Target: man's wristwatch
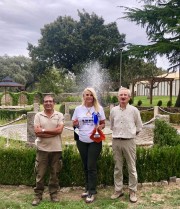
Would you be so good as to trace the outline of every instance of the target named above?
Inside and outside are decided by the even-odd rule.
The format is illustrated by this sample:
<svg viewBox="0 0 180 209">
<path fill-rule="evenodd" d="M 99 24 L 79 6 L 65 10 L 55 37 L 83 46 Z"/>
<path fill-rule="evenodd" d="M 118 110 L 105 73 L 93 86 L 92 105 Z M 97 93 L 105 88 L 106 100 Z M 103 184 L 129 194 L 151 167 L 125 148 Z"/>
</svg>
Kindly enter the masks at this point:
<svg viewBox="0 0 180 209">
<path fill-rule="evenodd" d="M 42 132 L 46 131 L 44 130 L 46 129 L 42 129 Z"/>
</svg>

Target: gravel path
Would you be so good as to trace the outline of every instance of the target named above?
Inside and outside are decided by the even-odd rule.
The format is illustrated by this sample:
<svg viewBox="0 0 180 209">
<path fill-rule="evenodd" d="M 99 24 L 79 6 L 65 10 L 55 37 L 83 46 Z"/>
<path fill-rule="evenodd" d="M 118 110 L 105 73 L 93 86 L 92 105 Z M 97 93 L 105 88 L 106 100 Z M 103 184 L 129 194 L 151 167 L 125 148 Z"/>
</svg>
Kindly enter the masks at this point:
<svg viewBox="0 0 180 209">
<path fill-rule="evenodd" d="M 27 125 L 25 122 L 25 124 L 7 125 L 9 126 L 0 127 L 0 136 L 2 136 L 18 140 L 27 141 Z M 149 125 L 144 126 L 142 131 L 140 133 L 136 138 L 136 144 L 139 145 L 145 145 L 143 146 L 153 145 L 153 130 L 154 126 L 153 124 L 149 124 Z M 67 136 L 73 137 L 73 133 L 71 123 L 71 121 L 69 121 L 65 123 L 65 128 L 64 128 L 62 136 L 69 137 Z M 111 131 L 109 128 L 109 121 L 107 121 L 106 124 L 106 128 L 104 129 L 104 133 L 108 135 L 111 135 Z M 178 131 L 180 134 L 180 127 L 178 127 Z"/>
<path fill-rule="evenodd" d="M 27 141 L 27 124 L 25 123 L 26 124 L 9 125 L 4 127 L 0 127 L 0 135 L 6 137 L 18 140 L 21 139 L 19 140 Z M 151 125 L 147 126 L 146 126 L 136 139 L 137 144 L 144 144 L 149 145 L 153 144 L 153 132 L 152 130 L 153 126 Z M 72 136 L 73 138 L 73 133 L 71 125 L 71 122 L 66 122 L 65 125 L 62 136 Z M 106 128 L 104 129 L 104 133 L 108 135 L 111 135 L 111 131 L 109 128 L 109 122 L 106 122 Z"/>
</svg>

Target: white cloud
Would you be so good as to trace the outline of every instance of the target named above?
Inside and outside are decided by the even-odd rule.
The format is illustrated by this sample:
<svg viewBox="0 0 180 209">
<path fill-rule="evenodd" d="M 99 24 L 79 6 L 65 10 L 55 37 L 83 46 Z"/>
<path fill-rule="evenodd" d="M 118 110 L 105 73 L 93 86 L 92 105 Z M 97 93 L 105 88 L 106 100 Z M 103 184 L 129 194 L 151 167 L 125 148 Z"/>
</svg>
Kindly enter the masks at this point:
<svg viewBox="0 0 180 209">
<path fill-rule="evenodd" d="M 23 55 L 28 56 L 27 46 L 28 42 L 36 45 L 41 35 L 39 30 L 44 27 L 44 25 L 54 21 L 58 16 L 70 16 L 75 19 L 79 18 L 78 17 L 78 10 L 82 11 L 84 9 L 89 13 L 93 12 L 104 19 L 106 24 L 112 22 L 116 21 L 120 33 L 126 34 L 126 41 L 130 43 L 139 44 L 147 44 L 147 40 L 145 30 L 128 21 L 121 19 L 117 19 L 123 16 L 123 9 L 117 6 L 138 7 L 142 6 L 135 0 L 97 0 L 54 0 L 0 0 L 0 56 L 7 54 L 11 56 L 19 55 Z"/>
</svg>

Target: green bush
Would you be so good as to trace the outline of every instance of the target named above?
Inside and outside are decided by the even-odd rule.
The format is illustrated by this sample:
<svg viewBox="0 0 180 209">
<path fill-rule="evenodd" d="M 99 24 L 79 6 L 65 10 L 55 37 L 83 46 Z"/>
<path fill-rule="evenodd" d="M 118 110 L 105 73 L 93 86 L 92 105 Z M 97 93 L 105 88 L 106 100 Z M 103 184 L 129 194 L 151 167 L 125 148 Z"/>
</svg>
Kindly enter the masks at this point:
<svg viewBox="0 0 180 209">
<path fill-rule="evenodd" d="M 134 99 L 130 98 L 129 103 L 131 106 L 133 104 L 133 100 Z"/>
<path fill-rule="evenodd" d="M 114 104 L 118 102 L 118 100 L 117 96 L 113 96 L 111 100 L 111 104 L 112 103 Z"/>
<path fill-rule="evenodd" d="M 0 109 L 0 120 L 9 120 L 7 121 L 17 119 L 19 117 L 23 114 L 27 114 L 28 110 L 29 112 L 30 110 L 23 109 L 19 110 L 12 110 L 4 109 Z"/>
<path fill-rule="evenodd" d="M 170 176 L 175 176 L 180 177 L 180 145 L 170 147 L 166 146 L 159 147 L 155 146 L 152 148 L 148 149 L 137 147 L 137 169 L 139 182 L 148 182 L 146 181 L 154 182 L 162 180 L 168 180 Z M 36 151 L 35 148 L 27 148 L 25 145 L 20 147 L 11 148 L 11 140 L 10 143 L 10 147 L 6 148 L 1 144 L 3 140 L 5 144 L 5 139 L 1 138 L 0 151 L 0 184 L 9 185 L 25 185 L 34 186 L 35 184 L 34 167 Z M 70 146 L 65 146 L 63 149 L 63 167 L 59 177 L 60 181 L 60 185 L 64 187 L 71 186 L 84 186 L 84 175 L 82 162 L 78 151 L 76 147 L 72 145 Z M 112 148 L 104 144 L 102 152 L 98 161 L 98 185 L 102 184 L 105 185 L 113 185 L 114 160 L 113 159 Z M 128 164 L 124 163 L 124 183 L 127 184 L 128 182 L 128 172 L 127 165 Z M 47 177 L 46 179 L 46 186 L 47 184 Z"/>
<path fill-rule="evenodd" d="M 65 114 L 65 104 L 64 103 L 60 105 L 59 111 L 64 114 Z"/>
<path fill-rule="evenodd" d="M 158 145 L 159 146 L 163 146 L 167 145 L 171 146 L 175 146 L 179 144 L 180 144 L 180 135 L 177 134 L 177 130 L 169 125 L 168 123 L 162 120 L 157 120 L 155 121 L 154 138 L 154 143 Z"/>
<path fill-rule="evenodd" d="M 176 113 L 178 114 L 170 114 L 170 123 L 180 124 L 180 114 Z"/>
<path fill-rule="evenodd" d="M 142 105 L 142 101 L 140 100 L 138 100 L 137 105 L 137 106 L 141 106 Z"/>
<path fill-rule="evenodd" d="M 111 102 L 111 96 L 110 95 L 106 95 L 108 96 L 104 99 L 106 100 L 106 104 L 110 104 Z"/>
<path fill-rule="evenodd" d="M 151 120 L 154 116 L 154 112 L 152 111 L 140 111 L 141 118 L 143 122 L 146 122 Z"/>
<path fill-rule="evenodd" d="M 82 101 L 82 97 L 80 96 L 69 96 L 65 98 L 64 101 L 65 102 L 81 102 Z"/>
<path fill-rule="evenodd" d="M 158 107 L 162 106 L 162 100 L 159 100 L 157 104 L 157 106 L 160 106 Z"/>
<path fill-rule="evenodd" d="M 20 96 L 20 92 L 17 93 L 13 92 L 9 92 L 9 94 L 12 98 L 12 105 L 14 106 L 18 105 L 18 101 Z"/>
<path fill-rule="evenodd" d="M 169 177 L 174 176 L 180 177 L 180 149 L 180 145 L 170 147 L 166 146 L 158 147 L 160 146 L 154 146 L 153 148 L 147 149 L 141 148 L 137 149 L 137 169 L 139 182 L 157 182 L 161 180 L 169 180 Z"/>
<path fill-rule="evenodd" d="M 167 103 L 167 107 L 171 107 L 172 106 L 172 102 L 169 100 Z"/>
</svg>

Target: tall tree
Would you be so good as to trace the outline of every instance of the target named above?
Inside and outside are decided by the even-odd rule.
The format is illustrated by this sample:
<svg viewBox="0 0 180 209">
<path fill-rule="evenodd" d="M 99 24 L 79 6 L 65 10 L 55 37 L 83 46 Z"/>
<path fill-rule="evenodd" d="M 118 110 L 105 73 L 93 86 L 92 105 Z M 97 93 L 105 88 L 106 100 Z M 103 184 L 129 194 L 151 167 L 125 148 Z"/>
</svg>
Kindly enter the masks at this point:
<svg viewBox="0 0 180 209">
<path fill-rule="evenodd" d="M 11 77 L 13 80 L 24 85 L 26 89 L 30 88 L 30 87 L 34 81 L 34 77 L 32 74 L 32 68 L 31 63 L 32 65 L 31 59 L 23 56 L 18 56 L 10 57 L 6 55 L 0 57 L 0 81 L 7 76 Z"/>
<path fill-rule="evenodd" d="M 54 68 L 45 71 L 44 74 L 39 77 L 39 82 L 36 83 L 36 88 L 37 86 L 38 91 L 45 93 L 50 92 L 57 94 L 64 92 L 73 92 L 73 90 L 76 90 L 75 80 L 74 76 L 69 73 L 70 74 L 65 74 L 63 69 L 60 70 L 53 67 Z M 47 84 L 48 82 L 48 86 Z"/>
<path fill-rule="evenodd" d="M 173 66 L 169 68 L 172 68 L 177 70 L 177 66 L 180 65 L 180 6 L 180 0 L 162 0 L 157 1 L 149 0 L 150 1 L 144 0 L 145 4 L 142 10 L 137 8 L 133 9 L 132 8 L 124 7 L 126 10 L 124 18 L 134 22 L 142 27 L 146 27 L 146 32 L 148 37 L 151 42 L 151 44 L 145 46 L 139 45 L 131 45 L 130 50 L 130 54 L 138 57 L 142 57 L 147 58 L 152 60 L 155 59 L 156 55 L 166 55 L 169 61 Z M 180 88 L 179 93 L 175 106 L 180 106 Z"/>
<path fill-rule="evenodd" d="M 78 10 L 79 21 L 74 21 L 71 17 L 67 16 L 63 17 L 62 16 L 58 17 L 55 21 L 45 26 L 41 31 L 42 36 L 38 43 L 38 46 L 34 46 L 29 43 L 28 47 L 30 55 L 34 64 L 34 70 L 37 75 L 42 73 L 48 68 L 54 66 L 58 68 L 64 68 L 76 74 L 80 73 L 79 72 L 79 68 L 76 67 L 81 64 L 95 59 L 102 60 L 104 55 L 110 54 L 117 53 L 119 42 L 123 42 L 125 38 L 124 34 L 120 35 L 117 27 L 116 22 L 105 25 L 102 17 L 98 17 L 96 14 L 92 13 L 91 15 L 84 11 L 80 13 Z"/>
</svg>

